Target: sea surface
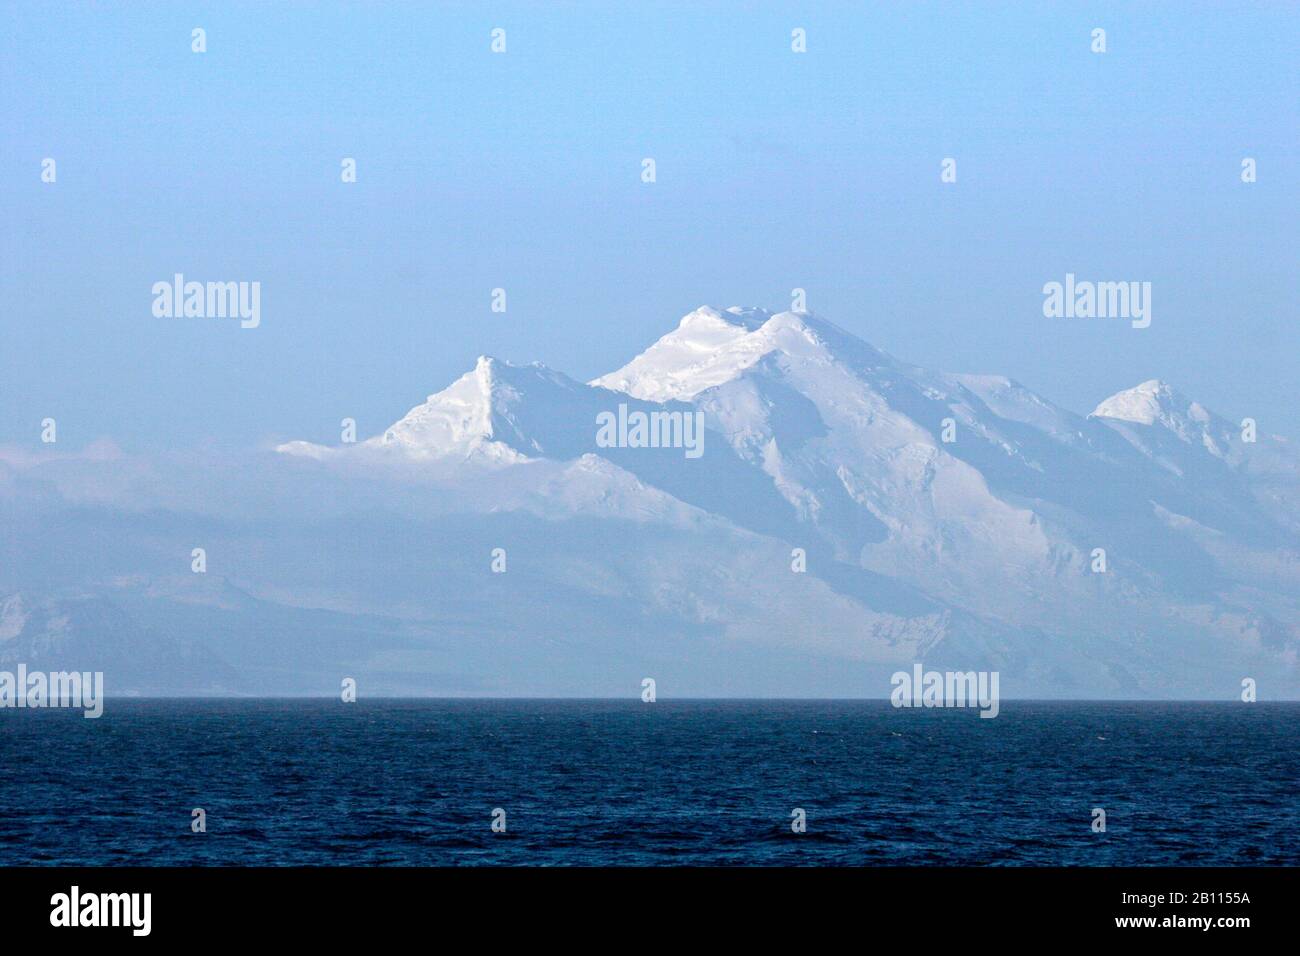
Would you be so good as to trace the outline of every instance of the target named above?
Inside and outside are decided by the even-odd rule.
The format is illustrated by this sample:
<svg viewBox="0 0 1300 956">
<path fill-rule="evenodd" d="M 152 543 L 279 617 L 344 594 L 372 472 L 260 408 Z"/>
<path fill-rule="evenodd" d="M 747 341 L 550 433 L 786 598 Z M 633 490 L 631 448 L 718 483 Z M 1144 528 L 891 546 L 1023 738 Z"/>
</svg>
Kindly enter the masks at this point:
<svg viewBox="0 0 1300 956">
<path fill-rule="evenodd" d="M 109 700 L 98 721 L 69 710 L 0 710 L 0 865 L 344 865 L 1252 865 L 1300 863 L 1300 704 L 1004 702 L 996 719 L 980 719 L 976 710 L 895 709 L 886 701 L 411 700 Z M 191 832 L 192 809 L 206 810 L 206 833 Z M 1093 807 L 1106 810 L 1106 832 L 1092 832 Z M 791 832 L 794 809 L 806 811 L 807 832 Z M 505 811 L 505 833 L 490 827 L 497 807 Z"/>
</svg>

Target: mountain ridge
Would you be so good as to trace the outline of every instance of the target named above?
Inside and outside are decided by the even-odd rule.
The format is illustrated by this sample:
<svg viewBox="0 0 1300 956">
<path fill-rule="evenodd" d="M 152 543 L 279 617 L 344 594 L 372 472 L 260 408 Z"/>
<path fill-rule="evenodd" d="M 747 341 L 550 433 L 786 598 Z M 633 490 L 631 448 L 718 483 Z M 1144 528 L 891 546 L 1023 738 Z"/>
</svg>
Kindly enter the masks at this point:
<svg viewBox="0 0 1300 956">
<path fill-rule="evenodd" d="M 133 474 L 130 460 L 39 464 L 13 488 L 38 490 L 35 511 L 16 513 L 11 546 L 37 556 L 104 540 L 81 584 L 130 601 L 142 633 L 211 632 L 207 646 L 265 682 L 322 679 L 332 667 L 347 668 L 397 692 L 605 693 L 650 673 L 692 693 L 886 695 L 889 671 L 923 658 L 929 667 L 1001 670 L 1004 692 L 1016 696 L 1233 696 L 1243 676 L 1300 687 L 1300 473 L 1290 447 L 1261 432 L 1257 443 L 1157 379 L 1104 398 L 1089 416 L 1071 412 L 1007 376 L 933 371 L 896 359 L 818 315 L 701 306 L 618 369 L 584 383 L 539 363 L 518 365 L 488 356 L 378 433 L 338 446 L 286 441 L 255 462 L 245 487 L 212 489 L 201 474 L 151 480 L 167 504 L 137 526 L 80 506 L 74 538 L 51 537 L 63 475 L 83 470 L 99 486 L 114 468 Z M 703 452 L 598 441 L 601 415 L 699 415 Z M 214 601 L 157 552 L 161 541 L 185 555 L 196 541 L 248 599 Z M 5 633 L 24 626 L 26 602 L 0 612 Z M 0 564 L 0 595 L 21 589 L 32 574 L 8 575 Z M 326 666 L 314 627 L 335 631 Z"/>
</svg>

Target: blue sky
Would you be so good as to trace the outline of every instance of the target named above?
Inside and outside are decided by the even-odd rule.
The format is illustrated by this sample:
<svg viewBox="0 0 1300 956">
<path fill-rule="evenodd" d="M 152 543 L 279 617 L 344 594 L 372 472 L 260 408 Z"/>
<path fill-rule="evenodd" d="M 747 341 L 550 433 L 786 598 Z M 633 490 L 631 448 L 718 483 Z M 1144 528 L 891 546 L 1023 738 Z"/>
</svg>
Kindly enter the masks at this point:
<svg viewBox="0 0 1300 956">
<path fill-rule="evenodd" d="M 343 415 L 369 436 L 471 367 L 478 353 L 548 364 L 583 380 L 618 367 L 699 304 L 788 307 L 791 288 L 806 288 L 810 308 L 904 359 L 945 370 L 1006 373 L 1077 412 L 1146 378 L 1161 377 L 1228 417 L 1257 416 L 1261 429 L 1298 437 L 1298 348 L 1300 9 L 1293 5 L 538 4 L 5 5 L 0 13 L 0 316 L 0 443 L 33 444 L 47 415 L 73 448 L 107 435 L 129 450 L 215 442 L 246 446 L 286 437 L 335 442 Z M 1043 318 L 1041 286 L 1069 272 L 1083 278 L 1153 282 L 1153 324 Z M 261 281 L 262 325 L 153 317 L 150 287 L 178 271 L 193 279 Z M 940 184 L 940 160 L 957 158 L 958 183 Z M 357 159 L 358 183 L 340 183 L 340 158 Z M 507 54 L 489 52 L 491 28 L 507 30 Z M 489 310 L 492 288 L 508 290 L 508 313 Z M 790 52 L 792 28 L 807 29 L 808 53 Z M 1240 161 L 1256 158 L 1259 182 L 1240 182 Z M 206 29 L 208 53 L 190 52 L 191 28 Z M 1108 52 L 1089 51 L 1092 28 L 1106 28 Z M 658 182 L 640 182 L 641 158 L 656 159 Z M 42 158 L 57 159 L 57 183 L 40 182 Z"/>
</svg>

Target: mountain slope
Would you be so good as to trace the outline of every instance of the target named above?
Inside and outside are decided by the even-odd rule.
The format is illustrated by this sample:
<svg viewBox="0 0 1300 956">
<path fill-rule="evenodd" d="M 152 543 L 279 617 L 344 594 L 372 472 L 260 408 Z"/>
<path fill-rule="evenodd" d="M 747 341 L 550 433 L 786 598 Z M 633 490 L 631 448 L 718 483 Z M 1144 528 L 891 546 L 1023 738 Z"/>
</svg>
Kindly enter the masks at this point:
<svg viewBox="0 0 1300 956">
<path fill-rule="evenodd" d="M 936 372 L 902 362 L 813 314 L 698 308 L 622 368 L 584 384 L 541 365 L 515 365 L 488 357 L 378 433 L 339 447 L 288 441 L 274 455 L 237 462 L 221 455 L 192 464 L 87 458 L 11 464 L 0 491 L 0 594 L 47 584 L 63 595 L 103 594 L 123 603 L 139 626 L 102 619 L 106 636 L 128 631 L 143 660 L 171 634 L 215 635 L 234 692 L 331 689 L 342 670 L 390 693 L 617 693 L 648 675 L 666 676 L 679 693 L 887 695 L 890 672 L 917 659 L 940 669 L 999 669 L 1007 696 L 1235 696 L 1245 675 L 1273 688 L 1300 686 L 1299 468 L 1287 444 L 1261 431 L 1253 444 L 1223 418 L 1159 382 L 1142 383 L 1081 416 L 1003 376 Z M 0 606 L 0 647 L 44 654 L 50 629 L 34 621 L 33 602 L 15 599 Z M 697 457 L 668 428 L 654 445 L 603 429 L 602 420 L 638 415 L 663 422 L 702 421 Z M 207 589 L 188 565 L 191 547 L 203 546 L 227 586 Z M 179 687 L 197 687 L 183 655 L 157 650 Z"/>
</svg>

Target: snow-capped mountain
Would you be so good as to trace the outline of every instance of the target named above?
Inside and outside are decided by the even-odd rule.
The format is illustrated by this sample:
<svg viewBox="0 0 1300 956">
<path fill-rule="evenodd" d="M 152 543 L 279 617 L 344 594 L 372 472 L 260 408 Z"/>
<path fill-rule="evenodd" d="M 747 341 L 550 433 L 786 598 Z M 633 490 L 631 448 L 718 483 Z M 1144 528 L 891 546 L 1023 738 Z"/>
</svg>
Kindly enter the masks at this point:
<svg viewBox="0 0 1300 956">
<path fill-rule="evenodd" d="M 1243 677 L 1258 680 L 1262 695 L 1300 697 L 1300 459 L 1283 439 L 1217 414 L 1157 381 L 1141 383 L 1080 415 L 1001 375 L 941 373 L 905 363 L 812 314 L 700 307 L 622 367 L 585 384 L 542 365 L 515 365 L 488 357 L 386 427 L 346 444 L 281 443 L 274 454 L 142 462 L 125 455 L 0 464 L 0 652 L 34 654 L 62 647 L 111 662 L 108 686 L 144 686 L 131 659 L 152 647 L 200 640 L 226 693 L 335 693 L 340 675 L 354 676 L 374 693 L 624 695 L 653 675 L 665 695 L 888 696 L 890 673 L 917 660 L 939 670 L 1000 670 L 1004 696 L 1236 697 Z M 165 652 L 147 677 L 151 692 L 202 686 L 191 655 Z M 107 601 L 68 644 L 47 610 L 94 595 Z M 211 579 L 190 569 L 194 547 L 204 548 Z"/>
<path fill-rule="evenodd" d="M 1254 462 L 1269 461 L 1268 475 L 1294 474 L 1294 457 L 1281 441 L 1262 432 L 1253 444 L 1232 424 L 1158 381 L 1147 382 L 1104 400 L 1085 418 L 1003 377 L 933 372 L 901 362 L 822 318 L 803 313 L 701 307 L 626 365 L 585 385 L 540 366 L 516 367 L 490 358 L 375 437 L 354 446 L 329 449 L 293 442 L 280 448 L 286 453 L 359 462 L 394 453 L 405 461 L 454 460 L 472 472 L 477 464 L 510 471 L 547 461 L 581 463 L 583 474 L 554 474 L 529 491 L 534 513 L 572 514 L 611 498 L 572 490 L 584 480 L 622 481 L 625 507 L 642 517 L 667 513 L 666 501 L 716 528 L 781 543 L 772 560 L 786 563 L 794 547 L 813 555 L 807 572 L 868 612 L 894 615 L 862 630 L 862 645 L 889 646 L 881 634 L 902 628 L 927 635 L 911 646 L 1013 661 L 1040 676 L 1054 670 L 1065 688 L 1100 681 L 1112 690 L 1171 691 L 1192 671 L 1199 688 L 1228 680 L 1255 654 L 1293 675 L 1300 639 L 1294 493 L 1256 482 Z M 645 412 L 702 411 L 706 451 L 696 462 L 662 448 L 600 447 L 596 417 L 621 404 Z M 788 644 L 798 647 L 819 625 L 812 619 L 791 626 Z"/>
<path fill-rule="evenodd" d="M 1246 455 L 1247 445 L 1235 438 L 1241 430 L 1159 380 L 1149 380 L 1133 388 L 1120 392 L 1101 402 L 1089 417 L 1103 420 L 1149 457 L 1178 474 L 1182 473 L 1179 463 L 1165 454 L 1172 447 L 1180 458 L 1190 453 L 1196 461 L 1201 451 L 1230 465 L 1239 464 Z M 1170 438 L 1181 444 L 1170 446 Z"/>
<path fill-rule="evenodd" d="M 1100 403 L 1090 417 L 1095 417 L 1150 426 L 1158 425 L 1172 432 L 1183 441 L 1201 445 L 1214 456 L 1224 459 L 1231 441 L 1232 426 L 1196 402 L 1189 400 L 1160 380 L 1149 380 L 1133 388 L 1118 393 Z"/>
</svg>

